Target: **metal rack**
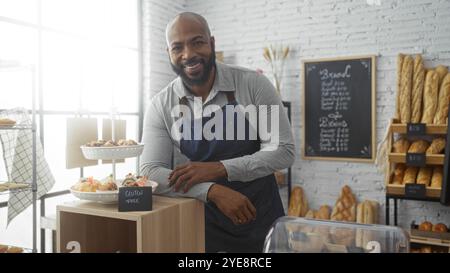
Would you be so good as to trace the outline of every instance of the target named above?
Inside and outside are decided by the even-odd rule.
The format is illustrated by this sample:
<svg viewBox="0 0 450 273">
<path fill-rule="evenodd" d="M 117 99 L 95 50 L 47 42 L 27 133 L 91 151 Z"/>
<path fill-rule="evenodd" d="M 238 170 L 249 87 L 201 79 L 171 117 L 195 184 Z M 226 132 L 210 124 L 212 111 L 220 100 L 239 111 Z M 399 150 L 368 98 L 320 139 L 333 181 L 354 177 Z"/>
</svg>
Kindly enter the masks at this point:
<svg viewBox="0 0 450 273">
<path fill-rule="evenodd" d="M 288 173 L 287 182 L 288 197 L 287 206 L 289 206 L 291 192 L 292 184 L 292 167 L 289 167 L 287 173 Z M 283 101 L 282 102 L 284 107 L 287 108 L 287 113 L 290 124 L 291 122 L 291 102 Z"/>
<path fill-rule="evenodd" d="M 15 71 L 26 70 L 30 71 L 32 78 L 31 86 L 32 94 L 32 122 L 31 126 L 18 124 L 13 126 L 0 126 L 0 130 L 31 130 L 32 134 L 32 179 L 31 184 L 29 187 L 21 189 L 16 189 L 4 192 L 6 194 L 17 191 L 24 190 L 31 190 L 32 194 L 32 243 L 32 247 L 31 252 L 36 253 L 37 251 L 37 183 L 37 159 L 36 148 L 37 142 L 36 134 L 37 130 L 36 121 L 36 73 L 34 65 L 22 65 L 16 62 L 4 62 L 0 61 L 0 71 Z"/>
</svg>

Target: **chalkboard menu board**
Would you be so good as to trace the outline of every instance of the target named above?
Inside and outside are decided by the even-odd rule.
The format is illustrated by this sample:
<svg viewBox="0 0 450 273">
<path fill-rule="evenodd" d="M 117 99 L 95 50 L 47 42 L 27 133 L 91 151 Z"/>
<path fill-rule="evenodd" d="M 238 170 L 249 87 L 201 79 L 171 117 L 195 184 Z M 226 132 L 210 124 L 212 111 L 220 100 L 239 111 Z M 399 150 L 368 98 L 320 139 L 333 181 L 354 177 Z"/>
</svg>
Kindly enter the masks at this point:
<svg viewBox="0 0 450 273">
<path fill-rule="evenodd" d="M 371 162 L 375 159 L 375 70 L 375 56 L 365 56 L 363 57 L 356 57 L 320 60 L 307 61 L 303 62 L 303 158 L 308 159 L 338 160 Z"/>
</svg>

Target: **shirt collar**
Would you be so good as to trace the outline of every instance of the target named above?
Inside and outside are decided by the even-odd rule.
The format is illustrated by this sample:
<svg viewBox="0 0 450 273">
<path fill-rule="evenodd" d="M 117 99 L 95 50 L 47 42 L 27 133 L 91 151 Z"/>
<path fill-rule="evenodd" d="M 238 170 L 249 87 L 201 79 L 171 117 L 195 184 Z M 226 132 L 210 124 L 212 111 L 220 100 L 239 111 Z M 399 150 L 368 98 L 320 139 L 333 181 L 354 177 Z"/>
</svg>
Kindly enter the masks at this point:
<svg viewBox="0 0 450 273">
<path fill-rule="evenodd" d="M 232 92 L 235 91 L 234 79 L 233 78 L 232 73 L 230 69 L 227 65 L 217 62 L 216 63 L 216 75 L 214 83 L 211 92 L 216 91 Z M 175 81 L 174 87 L 173 89 L 179 98 L 194 96 L 187 89 L 183 83 L 181 78 L 179 76 Z"/>
</svg>

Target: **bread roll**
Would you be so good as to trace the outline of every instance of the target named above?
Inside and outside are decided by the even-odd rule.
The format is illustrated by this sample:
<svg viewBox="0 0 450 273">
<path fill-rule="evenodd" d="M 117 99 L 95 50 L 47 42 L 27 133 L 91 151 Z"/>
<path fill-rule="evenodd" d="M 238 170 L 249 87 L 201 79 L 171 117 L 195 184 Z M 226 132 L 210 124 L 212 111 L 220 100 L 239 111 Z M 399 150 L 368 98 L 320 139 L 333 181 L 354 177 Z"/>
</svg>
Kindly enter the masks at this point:
<svg viewBox="0 0 450 273">
<path fill-rule="evenodd" d="M 406 167 L 406 165 L 401 163 L 395 166 L 392 182 L 392 184 L 396 184 L 399 185 L 403 184 L 403 178 L 405 173 Z"/>
<path fill-rule="evenodd" d="M 448 232 L 448 229 L 446 225 L 442 223 L 437 223 L 439 224 L 434 225 L 432 229 L 433 232 Z"/>
<path fill-rule="evenodd" d="M 403 180 L 403 184 L 414 184 L 416 181 L 417 175 L 419 168 L 417 167 L 408 167 L 405 172 L 405 174 Z"/>
<path fill-rule="evenodd" d="M 448 72 L 448 68 L 446 66 L 442 65 L 438 65 L 435 69 L 435 70 L 437 73 L 439 78 L 438 85 L 440 87 L 442 83 L 445 76 L 446 76 Z"/>
<path fill-rule="evenodd" d="M 438 75 L 435 71 L 431 70 L 426 75 L 424 91 L 423 98 L 423 113 L 421 123 L 432 124 L 436 112 L 438 96 L 438 82 L 439 80 Z"/>
<path fill-rule="evenodd" d="M 425 74 L 424 67 L 422 57 L 421 55 L 416 55 L 414 62 L 413 73 L 413 80 L 411 108 L 411 123 L 420 123 L 422 110 L 422 102 Z"/>
<path fill-rule="evenodd" d="M 306 198 L 303 190 L 300 186 L 296 186 L 292 189 L 291 196 L 288 211 L 288 215 L 291 216 L 300 217 L 304 217 L 308 210 L 308 207 Z"/>
<path fill-rule="evenodd" d="M 331 219 L 330 218 L 330 207 L 327 205 L 322 205 L 317 212 L 316 217 L 316 219 L 327 220 Z"/>
<path fill-rule="evenodd" d="M 396 106 L 396 113 L 395 117 L 398 119 L 400 119 L 400 103 L 401 87 L 401 83 L 402 73 L 401 75 L 402 67 L 405 55 L 403 54 L 398 54 L 397 61 L 397 87 Z"/>
<path fill-rule="evenodd" d="M 431 181 L 433 169 L 430 167 L 421 167 L 419 171 L 417 176 L 416 183 L 419 184 L 423 184 L 427 186 L 429 186 Z"/>
<path fill-rule="evenodd" d="M 306 218 L 313 219 L 315 218 L 316 214 L 317 213 L 313 210 L 309 210 L 305 215 L 304 217 Z"/>
<path fill-rule="evenodd" d="M 412 85 L 413 65 L 413 61 L 411 56 L 406 56 L 403 62 L 401 74 L 400 91 L 401 91 L 399 100 L 400 104 L 400 115 L 401 123 L 409 123 L 411 120 L 411 93 Z"/>
<path fill-rule="evenodd" d="M 426 222 L 422 222 L 419 226 L 418 229 L 421 231 L 432 231 L 433 226 L 431 222 L 425 221 Z"/>
<path fill-rule="evenodd" d="M 431 144 L 426 151 L 426 154 L 439 154 L 443 152 L 445 148 L 446 144 L 446 139 L 444 138 L 434 138 Z"/>
<path fill-rule="evenodd" d="M 394 142 L 393 147 L 393 153 L 406 153 L 408 150 L 410 146 L 410 142 L 406 139 L 405 138 L 401 138 Z"/>
<path fill-rule="evenodd" d="M 436 112 L 434 118 L 433 123 L 436 124 L 447 124 L 448 108 L 449 108 L 450 98 L 450 73 L 448 73 L 443 80 L 442 85 L 441 83 L 439 93 L 438 100 L 438 104 Z"/>
<path fill-rule="evenodd" d="M 432 174 L 431 184 L 430 186 L 434 188 L 442 188 L 443 172 L 443 170 L 441 166 L 435 166 L 433 170 L 433 176 Z"/>
<path fill-rule="evenodd" d="M 429 146 L 429 144 L 427 141 L 423 140 L 416 140 L 418 141 L 414 141 L 410 146 L 408 150 L 408 153 L 425 153 Z"/>
<path fill-rule="evenodd" d="M 338 199 L 334 207 L 330 219 L 336 221 L 348 221 L 352 222 L 356 221 L 356 199 L 352 192 L 350 187 L 346 185 L 342 188 L 340 197 Z"/>
</svg>

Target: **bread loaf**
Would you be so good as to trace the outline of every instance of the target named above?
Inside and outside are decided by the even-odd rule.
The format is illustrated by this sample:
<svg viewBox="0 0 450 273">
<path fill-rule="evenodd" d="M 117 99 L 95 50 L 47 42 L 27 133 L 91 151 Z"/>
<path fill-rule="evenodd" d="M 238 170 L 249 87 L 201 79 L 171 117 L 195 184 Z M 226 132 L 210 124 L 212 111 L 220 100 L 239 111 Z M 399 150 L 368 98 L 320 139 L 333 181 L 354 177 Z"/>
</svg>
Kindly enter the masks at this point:
<svg viewBox="0 0 450 273">
<path fill-rule="evenodd" d="M 326 220 L 330 220 L 330 207 L 327 205 L 322 205 L 319 209 L 316 214 L 316 219 Z"/>
<path fill-rule="evenodd" d="M 426 154 L 439 154 L 443 152 L 445 148 L 446 144 L 446 139 L 444 138 L 435 138 L 430 145 L 426 151 Z"/>
<path fill-rule="evenodd" d="M 440 87 L 442 83 L 444 78 L 448 72 L 448 68 L 446 66 L 442 65 L 438 65 L 435 69 L 436 73 L 437 72 L 439 79 L 438 83 L 438 87 Z"/>
<path fill-rule="evenodd" d="M 410 146 L 408 150 L 408 153 L 425 153 L 429 146 L 429 144 L 427 141 L 423 140 L 415 140 Z"/>
<path fill-rule="evenodd" d="M 421 55 L 416 55 L 414 62 L 413 73 L 413 80 L 411 108 L 411 123 L 420 123 L 422 110 L 422 101 L 424 84 L 425 76 L 425 72 L 423 62 Z"/>
<path fill-rule="evenodd" d="M 341 194 L 336 203 L 333 209 L 331 216 L 331 220 L 338 221 L 349 221 L 353 222 L 356 221 L 356 199 L 352 192 L 350 187 L 346 185 L 342 189 Z"/>
<path fill-rule="evenodd" d="M 400 102 L 401 86 L 401 82 L 402 74 L 401 74 L 403 62 L 405 55 L 403 54 L 398 54 L 397 61 L 397 87 L 396 106 L 396 112 L 395 117 L 398 119 L 400 119 Z"/>
<path fill-rule="evenodd" d="M 438 82 L 439 80 L 438 75 L 435 71 L 431 70 L 426 75 L 424 91 L 423 98 L 423 113 L 421 123 L 432 124 L 436 112 L 438 96 Z"/>
<path fill-rule="evenodd" d="M 449 108 L 450 98 L 450 73 L 448 73 L 443 80 L 442 85 L 441 83 L 439 93 L 438 100 L 438 104 L 436 112 L 434 118 L 433 123 L 436 124 L 447 124 L 448 108 Z"/>
<path fill-rule="evenodd" d="M 419 171 L 417 176 L 416 183 L 419 184 L 423 184 L 427 186 L 429 186 L 431 181 L 433 169 L 430 167 L 421 167 Z"/>
<path fill-rule="evenodd" d="M 291 192 L 291 196 L 289 204 L 288 213 L 289 216 L 301 217 L 305 216 L 308 210 L 308 207 L 306 197 L 305 197 L 303 189 L 299 186 L 295 186 L 292 190 Z"/>
<path fill-rule="evenodd" d="M 392 184 L 400 185 L 403 184 L 403 178 L 405 173 L 406 167 L 406 165 L 401 163 L 400 163 L 395 166 L 392 182 Z"/>
<path fill-rule="evenodd" d="M 437 223 L 439 224 L 434 225 L 432 229 L 433 232 L 448 232 L 448 229 L 446 225 L 442 223 Z"/>
<path fill-rule="evenodd" d="M 313 210 L 309 210 L 305 215 L 304 217 L 310 219 L 314 219 L 316 216 L 316 212 Z"/>
<path fill-rule="evenodd" d="M 414 184 L 416 181 L 417 175 L 419 168 L 417 167 L 408 167 L 405 172 L 405 174 L 403 180 L 403 184 Z"/>
<path fill-rule="evenodd" d="M 394 142 L 393 147 L 393 153 L 406 153 L 408 150 L 410 146 L 410 142 L 406 139 L 405 138 L 401 138 Z"/>
<path fill-rule="evenodd" d="M 411 56 L 406 56 L 403 62 L 401 74 L 400 91 L 401 91 L 399 100 L 400 104 L 400 117 L 401 123 L 409 123 L 411 120 L 411 95 L 412 83 L 413 65 L 413 61 Z"/>
<path fill-rule="evenodd" d="M 430 186 L 434 188 L 442 188 L 443 172 L 443 170 L 441 166 L 435 166 L 433 170 L 433 176 L 432 174 L 431 184 Z"/>
<path fill-rule="evenodd" d="M 418 228 L 421 231 L 432 231 L 433 226 L 431 222 L 425 221 L 421 223 Z"/>
<path fill-rule="evenodd" d="M 375 201 L 366 200 L 357 205 L 357 223 L 368 224 L 378 224 L 378 210 L 379 204 Z M 365 247 L 369 241 L 373 240 L 373 232 L 361 229 L 357 229 L 356 236 L 356 246 L 361 247 Z"/>
</svg>

